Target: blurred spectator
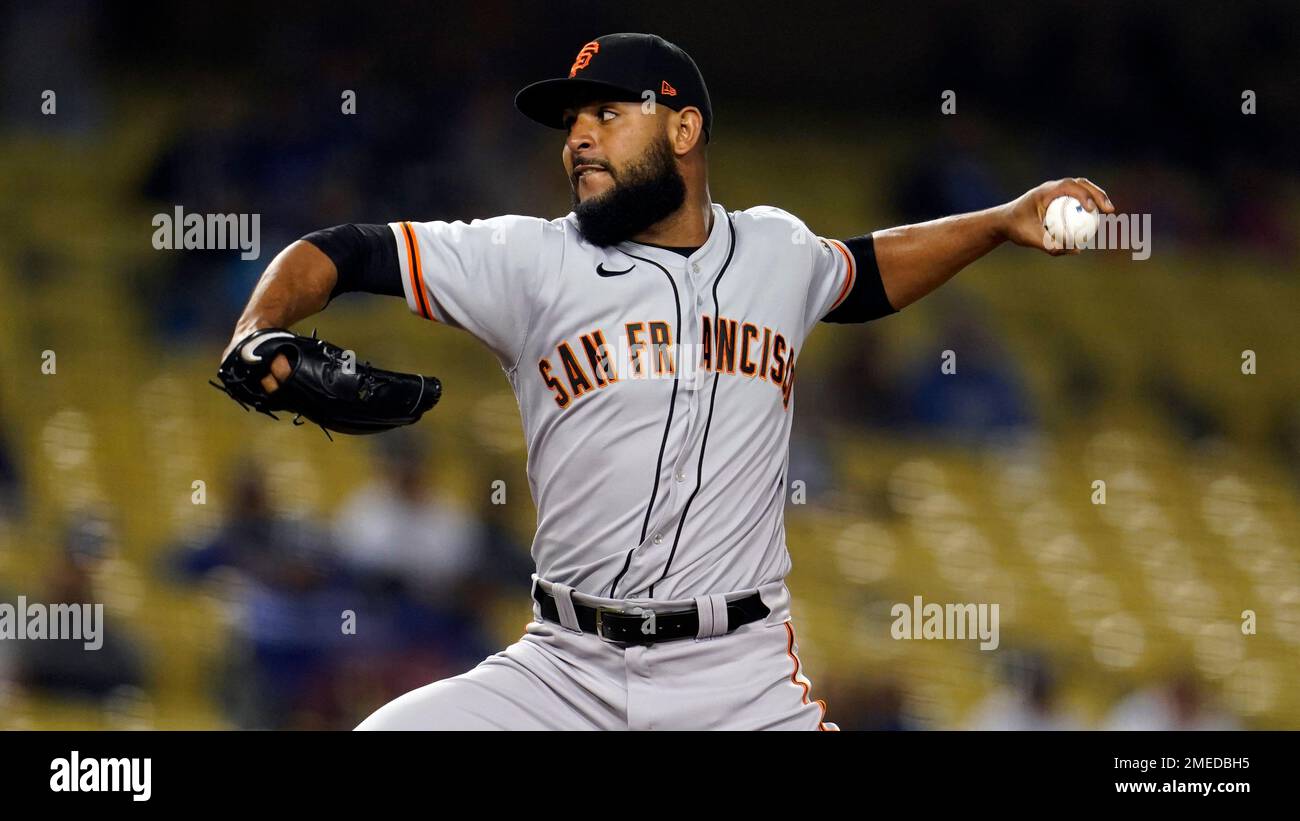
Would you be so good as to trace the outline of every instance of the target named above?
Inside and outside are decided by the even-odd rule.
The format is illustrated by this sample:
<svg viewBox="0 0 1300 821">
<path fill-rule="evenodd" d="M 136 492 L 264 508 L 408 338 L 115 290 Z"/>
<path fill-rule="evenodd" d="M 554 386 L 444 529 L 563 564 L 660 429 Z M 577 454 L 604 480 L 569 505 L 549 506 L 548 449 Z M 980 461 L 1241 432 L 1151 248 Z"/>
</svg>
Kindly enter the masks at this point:
<svg viewBox="0 0 1300 821">
<path fill-rule="evenodd" d="M 25 499 L 23 491 L 23 483 L 16 457 L 10 449 L 4 432 L 5 428 L 0 425 L 0 522 L 9 519 L 17 519 L 23 516 L 25 509 Z"/>
<path fill-rule="evenodd" d="M 829 366 L 824 379 L 810 380 L 800 385 L 800 390 L 817 397 L 812 405 L 843 424 L 878 431 L 895 427 L 904 421 L 904 408 L 900 405 L 901 388 L 892 377 L 893 363 L 887 360 L 879 342 L 879 335 L 872 328 L 858 329 L 845 329 L 836 330 L 842 352 Z"/>
<path fill-rule="evenodd" d="M 830 498 L 831 493 L 842 486 L 836 479 L 836 471 L 832 456 L 833 449 L 829 444 L 829 437 L 807 433 L 807 428 L 800 429 L 796 427 L 791 436 L 787 472 L 783 479 L 782 492 L 787 502 L 796 501 L 799 505 L 811 500 L 818 504 Z M 798 497 L 791 495 L 798 493 Z"/>
<path fill-rule="evenodd" d="M 917 729 L 904 714 L 905 694 L 897 681 L 888 679 L 872 681 L 854 678 L 834 678 L 823 675 L 814 683 L 826 700 L 827 708 L 826 721 L 836 724 L 843 731 L 905 731 Z"/>
<path fill-rule="evenodd" d="M 42 132 L 72 135 L 93 135 L 102 127 L 108 113 L 105 92 L 107 74 L 103 66 L 100 45 L 105 27 L 106 8 L 89 0 L 68 0 L 59 3 L 39 4 L 6 3 L 0 6 L 0 80 L 4 93 L 0 94 L 0 123 L 21 124 L 32 110 L 18 90 L 30 88 L 53 89 L 76 89 L 76 93 L 58 96 L 58 117 L 48 117 L 42 124 Z"/>
<path fill-rule="evenodd" d="M 1069 422 L 1074 424 L 1087 423 L 1102 406 L 1110 386 L 1095 358 L 1087 352 L 1087 347 L 1081 339 L 1073 335 L 1052 336 L 1052 370 L 1061 399 L 1057 404 L 1057 408 L 1067 413 Z"/>
<path fill-rule="evenodd" d="M 1217 205 L 1227 224 L 1218 227 L 1237 242 L 1242 242 L 1267 253 L 1277 260 L 1293 263 L 1300 248 L 1300 243 L 1293 225 L 1288 225 L 1288 215 L 1292 210 L 1286 201 L 1288 194 L 1286 187 L 1275 184 L 1277 170 L 1255 158 L 1230 157 L 1219 181 L 1223 199 Z M 1279 275 L 1285 271 L 1286 267 L 1278 267 Z"/>
<path fill-rule="evenodd" d="M 1143 382 L 1150 404 L 1164 415 L 1172 430 L 1190 444 L 1222 435 L 1222 426 L 1208 404 L 1196 397 L 1183 382 L 1174 377 L 1169 367 L 1151 366 Z"/>
<path fill-rule="evenodd" d="M 367 704 L 376 706 L 416 687 L 466 671 L 497 648 L 489 636 L 494 605 L 503 588 L 510 596 L 527 597 L 531 565 L 527 552 L 510 538 L 499 507 L 483 502 L 483 522 L 434 489 L 427 466 L 432 458 L 413 434 L 395 431 L 377 441 L 378 478 L 356 491 L 337 514 L 334 540 L 339 560 L 365 597 L 359 617 L 369 628 L 342 663 L 340 688 L 357 693 L 350 701 L 339 700 L 340 714 L 353 723 L 365 716 L 345 713 Z M 481 498 L 490 500 L 486 484 Z"/>
<path fill-rule="evenodd" d="M 212 536 L 174 556 L 174 567 L 186 578 L 200 578 L 219 568 L 233 568 L 252 581 L 273 588 L 302 587 L 305 576 L 318 576 L 328 569 L 320 560 L 328 557 L 324 536 L 307 523 L 283 517 L 275 512 L 268 497 L 264 473 L 260 465 L 252 462 L 239 462 L 234 467 L 230 484 L 228 514 L 224 522 Z"/>
<path fill-rule="evenodd" d="M 930 434 L 975 444 L 1011 435 L 1030 424 L 1030 413 L 1013 356 L 998 343 L 982 324 L 964 312 L 952 315 L 938 339 L 942 351 L 952 351 L 955 371 L 945 374 L 942 360 L 927 352 L 925 359 L 914 364 L 912 371 L 916 375 L 911 384 L 908 399 L 911 423 Z"/>
<path fill-rule="evenodd" d="M 342 612 L 358 604 L 330 559 L 326 537 L 317 528 L 273 513 L 260 467 L 246 462 L 236 467 L 229 516 L 214 536 L 174 554 L 171 565 L 182 580 L 223 579 L 234 618 L 234 648 L 228 660 L 232 668 L 221 679 L 219 695 L 238 724 L 248 727 L 288 727 L 314 681 L 323 675 L 333 653 L 346 640 L 340 626 Z"/>
<path fill-rule="evenodd" d="M 1271 445 L 1275 456 L 1288 472 L 1295 483 L 1300 487 L 1300 401 L 1286 401 L 1279 403 L 1271 415 L 1267 433 L 1267 442 Z"/>
<path fill-rule="evenodd" d="M 241 727 L 280 728 L 350 727 L 358 720 L 357 707 L 374 699 L 358 693 L 374 687 L 379 703 L 415 687 L 466 670 L 490 651 L 477 605 L 483 598 L 473 576 L 483 535 L 477 521 L 429 495 L 420 466 L 420 450 L 399 434 L 387 441 L 383 469 L 384 480 L 357 493 L 339 514 L 337 547 L 318 527 L 277 515 L 267 494 L 262 469 L 251 463 L 238 464 L 232 485 L 230 514 L 214 536 L 173 555 L 172 567 L 183 580 L 213 579 L 232 610 L 233 635 L 217 694 L 233 721 Z"/>
<path fill-rule="evenodd" d="M 516 535 L 506 515 L 507 505 L 495 503 L 491 492 L 492 482 L 508 473 L 508 466 L 500 465 L 484 471 L 476 486 L 482 489 L 477 515 L 481 536 L 476 563 L 481 569 L 477 576 L 483 584 L 493 587 L 504 596 L 522 596 L 526 598 L 531 587 L 531 577 L 534 567 L 528 543 L 522 542 Z"/>
<path fill-rule="evenodd" d="M 1240 729 L 1235 719 L 1212 704 L 1196 677 L 1190 673 L 1182 673 L 1164 682 L 1135 691 L 1123 699 L 1112 709 L 1102 729 L 1113 730 L 1154 731 L 1232 730 Z"/>
<path fill-rule="evenodd" d="M 896 183 L 891 201 L 898 210 L 901 223 L 921 222 L 953 214 L 971 212 L 992 206 L 1007 199 L 986 159 L 992 154 L 985 134 L 971 118 L 945 118 L 941 124 L 944 130 L 914 155 Z"/>
<path fill-rule="evenodd" d="M 1011 652 L 1002 669 L 1004 682 L 988 694 L 975 709 L 969 722 L 969 728 L 976 730 L 1006 730 L 1029 731 L 1074 730 L 1081 729 L 1079 722 L 1066 715 L 1060 706 L 1057 676 L 1047 658 L 1037 653 Z"/>
<path fill-rule="evenodd" d="M 137 688 L 145 683 L 145 670 L 138 642 L 129 629 L 118 620 L 110 624 L 106 615 L 98 627 L 101 645 L 95 650 L 87 649 L 85 639 L 73 637 L 34 639 L 16 642 L 15 678 L 20 684 L 52 695 L 100 700 L 110 699 L 124 688 Z M 106 557 L 107 546 L 106 521 L 91 516 L 75 518 L 67 528 L 63 547 L 45 577 L 45 591 L 28 599 L 48 604 L 103 604 L 104 596 L 96 587 L 93 576 L 95 564 Z"/>
<path fill-rule="evenodd" d="M 449 597 L 474 576 L 480 566 L 480 551 L 485 535 L 479 522 L 446 497 L 435 493 L 427 477 L 428 456 L 414 438 L 397 433 L 388 435 L 378 444 L 382 448 L 377 478 L 354 493 L 337 514 L 335 533 L 340 559 L 354 572 L 434 596 Z"/>
</svg>

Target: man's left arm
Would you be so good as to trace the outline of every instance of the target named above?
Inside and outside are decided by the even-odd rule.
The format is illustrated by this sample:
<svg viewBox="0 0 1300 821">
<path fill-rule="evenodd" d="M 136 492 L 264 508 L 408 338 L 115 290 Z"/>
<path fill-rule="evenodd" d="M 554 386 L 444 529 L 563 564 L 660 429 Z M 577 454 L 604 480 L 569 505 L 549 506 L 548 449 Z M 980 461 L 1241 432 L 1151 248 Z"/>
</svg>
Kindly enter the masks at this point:
<svg viewBox="0 0 1300 821">
<path fill-rule="evenodd" d="M 1043 221 L 1048 204 L 1057 197 L 1074 196 L 1089 210 L 1112 214 L 1115 210 L 1106 192 L 1085 178 L 1066 178 L 1037 186 L 1011 202 L 982 211 L 948 217 L 928 222 L 876 231 L 872 235 L 876 262 L 888 302 L 896 311 L 904 308 L 937 288 L 965 267 L 1006 241 L 1039 249 L 1054 256 L 1079 251 L 1045 247 Z"/>
</svg>

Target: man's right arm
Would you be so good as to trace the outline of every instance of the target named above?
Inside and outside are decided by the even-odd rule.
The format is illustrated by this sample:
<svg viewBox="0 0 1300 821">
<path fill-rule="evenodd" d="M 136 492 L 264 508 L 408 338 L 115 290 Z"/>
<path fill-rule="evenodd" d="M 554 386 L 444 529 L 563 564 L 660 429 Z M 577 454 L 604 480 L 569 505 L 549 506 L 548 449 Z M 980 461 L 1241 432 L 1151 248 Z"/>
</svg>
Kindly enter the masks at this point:
<svg viewBox="0 0 1300 821">
<path fill-rule="evenodd" d="M 511 370 L 518 364 L 539 303 L 543 275 L 554 275 L 561 267 L 564 248 L 564 227 L 537 218 L 508 215 L 484 220 L 441 222 L 340 225 L 309 234 L 282 251 L 266 269 L 237 324 L 224 358 L 248 335 L 263 328 L 287 328 L 322 310 L 338 293 L 359 292 L 404 297 L 412 312 L 437 323 L 466 330 L 496 353 L 504 368 Z M 269 394 L 290 374 L 289 361 L 277 356 L 261 385 Z"/>
<path fill-rule="evenodd" d="M 403 292 L 392 233 L 387 225 L 361 225 L 347 224 L 314 232 L 286 247 L 267 267 L 237 324 L 222 359 L 246 336 L 256 330 L 271 327 L 287 328 L 319 312 L 339 293 L 354 291 L 401 296 Z M 272 361 L 271 374 L 262 380 L 263 389 L 272 393 L 290 372 L 289 361 L 282 355 Z"/>
<path fill-rule="evenodd" d="M 235 327 L 231 340 L 222 355 L 222 362 L 238 342 L 254 331 L 270 327 L 288 328 L 324 308 L 337 281 L 337 270 L 332 260 L 316 246 L 299 239 L 281 251 L 266 268 Z M 290 373 L 289 361 L 281 354 L 272 362 L 271 371 L 262 381 L 262 388 L 270 394 Z"/>
</svg>

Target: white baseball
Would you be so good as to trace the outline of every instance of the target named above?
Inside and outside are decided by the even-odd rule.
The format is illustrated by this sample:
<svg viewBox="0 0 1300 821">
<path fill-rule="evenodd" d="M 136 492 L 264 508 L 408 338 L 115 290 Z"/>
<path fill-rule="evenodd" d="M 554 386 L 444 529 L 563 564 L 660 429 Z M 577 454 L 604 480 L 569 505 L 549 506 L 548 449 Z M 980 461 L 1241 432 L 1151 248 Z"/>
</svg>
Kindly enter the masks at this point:
<svg viewBox="0 0 1300 821">
<path fill-rule="evenodd" d="M 1099 213 L 1086 210 L 1078 199 L 1070 196 L 1061 196 L 1051 201 L 1044 216 L 1045 246 L 1051 248 L 1091 248 L 1099 225 Z"/>
</svg>

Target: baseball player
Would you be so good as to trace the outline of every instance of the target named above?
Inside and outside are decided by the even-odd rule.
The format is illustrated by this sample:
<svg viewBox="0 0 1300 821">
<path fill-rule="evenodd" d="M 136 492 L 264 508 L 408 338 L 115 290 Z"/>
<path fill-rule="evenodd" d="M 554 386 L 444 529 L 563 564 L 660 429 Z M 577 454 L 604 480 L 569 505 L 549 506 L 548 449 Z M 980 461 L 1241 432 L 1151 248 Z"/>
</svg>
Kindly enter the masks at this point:
<svg viewBox="0 0 1300 821">
<path fill-rule="evenodd" d="M 468 331 L 496 354 L 518 400 L 527 444 L 529 486 L 537 508 L 531 621 L 521 639 L 464 674 L 424 686 L 377 709 L 358 729 L 833 729 L 800 664 L 785 578 L 791 566 L 782 525 L 795 380 L 805 341 L 819 323 L 861 323 L 902 310 L 1005 241 L 1062 254 L 1043 245 L 1044 208 L 1056 196 L 1075 196 L 1091 210 L 1114 211 L 1106 193 L 1084 178 L 1050 182 L 989 210 L 842 239 L 817 237 L 796 216 L 767 205 L 732 212 L 710 199 L 707 148 L 714 128 L 712 103 L 700 72 L 685 51 L 655 35 L 626 33 L 602 36 L 581 47 L 566 77 L 529 84 L 514 100 L 521 113 L 561 132 L 563 167 L 572 187 L 573 211 L 558 220 L 512 215 L 483 220 L 344 225 L 313 233 L 287 247 L 270 263 L 237 325 L 227 355 L 238 355 L 269 328 L 286 328 L 324 308 L 339 292 L 360 291 L 404 297 L 411 311 L 428 321 Z M 292 363 L 277 355 L 261 376 L 259 390 L 273 394 L 289 377 Z"/>
</svg>

